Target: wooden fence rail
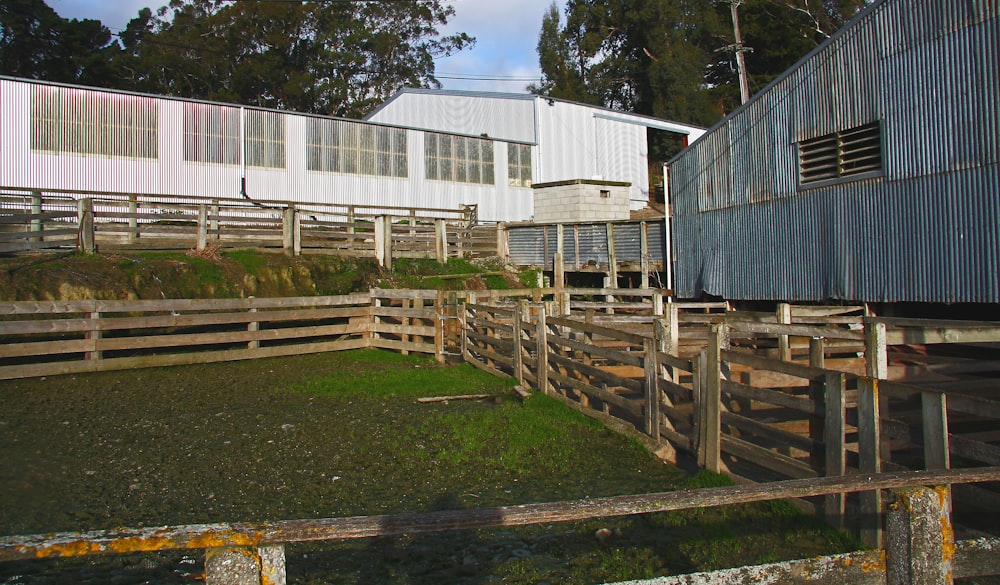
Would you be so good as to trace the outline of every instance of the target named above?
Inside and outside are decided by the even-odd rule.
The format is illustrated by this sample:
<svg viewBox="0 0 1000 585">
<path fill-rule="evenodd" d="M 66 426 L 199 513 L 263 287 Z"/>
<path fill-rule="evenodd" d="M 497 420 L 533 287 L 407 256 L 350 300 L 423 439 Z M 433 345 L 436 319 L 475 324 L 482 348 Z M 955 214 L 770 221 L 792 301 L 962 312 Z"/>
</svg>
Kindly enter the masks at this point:
<svg viewBox="0 0 1000 585">
<path fill-rule="evenodd" d="M 440 295 L 435 291 L 395 291 L 374 289 L 368 293 L 334 296 L 260 299 L 254 298 L 209 300 L 0 302 L 0 379 L 6 379 L 120 369 L 225 361 L 374 347 L 429 354 L 442 358 L 443 335 L 440 325 Z"/>
<path fill-rule="evenodd" d="M 296 255 L 304 252 L 376 257 L 382 265 L 390 265 L 393 258 L 435 258 L 442 262 L 451 257 L 477 257 L 498 255 L 496 225 L 476 225 L 474 208 L 457 210 L 301 203 L 282 201 L 251 201 L 236 199 L 94 194 L 75 199 L 67 195 L 0 193 L 0 253 L 45 249 L 76 249 L 90 254 L 100 249 L 204 249 L 208 247 L 273 249 Z"/>
<path fill-rule="evenodd" d="M 206 584 L 283 584 L 285 571 L 284 545 L 299 542 L 334 541 L 552 523 L 641 514 L 878 489 L 895 489 L 898 504 L 892 516 L 886 550 L 829 557 L 840 575 L 816 575 L 811 581 L 822 583 L 854 583 L 858 577 L 874 571 L 883 581 L 867 579 L 862 582 L 944 583 L 954 576 L 965 577 L 1000 573 L 1000 563 L 991 548 L 1000 545 L 1000 539 L 955 543 L 946 497 L 942 496 L 943 488 L 932 489 L 920 487 L 1000 480 L 1000 467 L 973 469 L 895 473 L 777 482 L 764 485 L 750 485 L 502 507 L 397 515 L 266 522 L 123 529 L 90 532 L 0 537 L 0 561 L 173 550 L 206 550 Z M 712 582 L 751 583 L 759 575 L 743 572 L 743 577 Z M 853 567 L 855 559 L 872 557 L 874 563 Z"/>
<path fill-rule="evenodd" d="M 887 348 L 906 340 L 976 343 L 1000 341 L 1000 326 L 984 323 L 882 320 L 865 316 L 861 307 L 780 307 L 777 314 L 719 311 L 719 307 L 688 307 L 668 303 L 659 316 L 650 310 L 656 303 L 646 302 L 651 322 L 593 320 L 593 306 L 584 305 L 585 316 L 572 312 L 574 303 L 559 299 L 568 292 L 552 290 L 550 301 L 508 303 L 501 309 L 472 304 L 466 315 L 466 360 L 478 367 L 527 382 L 590 415 L 630 428 L 654 450 L 672 460 L 678 450 L 690 452 L 703 467 L 747 480 L 765 477 L 809 478 L 891 470 L 948 468 L 956 456 L 967 466 L 1000 462 L 1000 405 L 995 379 L 961 380 L 958 387 L 937 387 L 945 367 L 936 368 L 930 383 L 902 383 L 915 367 L 889 365 Z M 881 526 L 870 521 L 879 517 L 883 502 L 873 492 L 853 501 L 838 493 L 807 504 L 836 526 L 845 526 L 845 517 L 860 519 L 854 527 L 873 545 L 879 544 Z M 976 365 L 967 360 L 911 354 L 894 354 L 979 375 L 1000 369 L 995 361 Z M 959 488 L 960 502 L 1000 510 L 1000 497 L 994 489 Z M 493 293 L 490 300 L 504 301 Z"/>
</svg>

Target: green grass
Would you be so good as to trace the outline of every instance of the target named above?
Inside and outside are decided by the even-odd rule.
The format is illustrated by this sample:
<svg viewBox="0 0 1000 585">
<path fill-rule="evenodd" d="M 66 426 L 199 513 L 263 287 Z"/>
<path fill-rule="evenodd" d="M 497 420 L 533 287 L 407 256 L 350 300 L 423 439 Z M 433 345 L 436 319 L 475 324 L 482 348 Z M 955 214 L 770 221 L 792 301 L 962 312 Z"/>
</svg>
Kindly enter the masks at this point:
<svg viewBox="0 0 1000 585">
<path fill-rule="evenodd" d="M 592 496 L 732 486 L 727 476 L 701 471 L 687 478 L 678 470 L 667 471 L 640 444 L 616 436 L 595 421 L 565 407 L 560 401 L 537 393 L 522 404 L 511 391 L 513 380 L 496 378 L 468 366 L 445 367 L 428 358 L 376 350 L 337 353 L 339 376 L 314 376 L 293 387 L 295 391 L 340 398 L 345 405 L 373 405 L 391 419 L 391 433 L 369 430 L 370 442 L 356 456 L 360 459 L 390 459 L 394 468 L 405 466 L 424 481 L 448 481 L 430 490 L 453 495 L 442 508 L 430 501 L 425 509 L 449 509 L 580 498 L 580 492 L 554 496 L 551 490 L 601 475 L 605 491 L 583 493 Z M 530 544 L 532 555 L 522 558 L 507 558 L 488 569 L 496 582 L 518 584 L 544 582 L 589 584 L 710 570 L 861 549 L 860 544 L 802 513 L 785 500 L 559 524 L 526 527 L 517 532 L 516 541 Z M 393 418 L 396 406 L 415 403 L 417 397 L 494 393 L 500 400 L 421 404 L 408 416 Z M 612 531 L 607 541 L 594 538 L 600 528 Z M 487 530 L 479 538 L 493 538 Z"/>
</svg>

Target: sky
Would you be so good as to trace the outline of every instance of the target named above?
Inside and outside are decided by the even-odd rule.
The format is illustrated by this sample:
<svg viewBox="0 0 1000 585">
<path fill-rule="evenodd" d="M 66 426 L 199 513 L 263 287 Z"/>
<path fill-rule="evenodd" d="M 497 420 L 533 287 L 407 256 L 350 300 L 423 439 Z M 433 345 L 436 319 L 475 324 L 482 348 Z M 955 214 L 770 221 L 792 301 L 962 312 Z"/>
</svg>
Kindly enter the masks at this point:
<svg viewBox="0 0 1000 585">
<path fill-rule="evenodd" d="M 451 57 L 438 60 L 436 64 L 436 75 L 445 89 L 511 92 L 524 92 L 527 85 L 540 77 L 536 48 L 542 17 L 552 0 L 451 0 L 445 3 L 455 7 L 455 14 L 446 28 L 439 31 L 445 34 L 464 32 L 478 39 L 475 46 Z M 155 10 L 169 0 L 47 0 L 48 5 L 64 18 L 90 18 L 99 20 L 114 32 L 122 30 L 141 8 L 147 6 Z M 559 7 L 565 5 L 565 0 L 556 0 Z M 480 78 L 471 81 L 468 77 Z"/>
</svg>

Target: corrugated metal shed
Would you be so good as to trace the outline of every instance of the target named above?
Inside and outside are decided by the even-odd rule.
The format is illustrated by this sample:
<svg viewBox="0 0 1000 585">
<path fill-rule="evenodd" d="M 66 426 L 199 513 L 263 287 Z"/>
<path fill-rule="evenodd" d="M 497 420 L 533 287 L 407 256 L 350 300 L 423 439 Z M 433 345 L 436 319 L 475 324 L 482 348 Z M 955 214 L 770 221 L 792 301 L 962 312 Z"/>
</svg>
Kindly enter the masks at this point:
<svg viewBox="0 0 1000 585">
<path fill-rule="evenodd" d="M 874 302 L 1000 302 L 1000 122 L 998 6 L 988 0 L 879 0 L 846 27 L 669 163 L 676 266 L 675 293 L 690 298 L 705 292 L 731 299 L 764 299 L 810 301 L 833 299 Z M 840 151 L 833 181 L 809 183 L 799 174 L 802 141 L 835 135 Z M 874 123 L 881 150 L 878 171 L 849 175 L 846 133 Z"/>
</svg>

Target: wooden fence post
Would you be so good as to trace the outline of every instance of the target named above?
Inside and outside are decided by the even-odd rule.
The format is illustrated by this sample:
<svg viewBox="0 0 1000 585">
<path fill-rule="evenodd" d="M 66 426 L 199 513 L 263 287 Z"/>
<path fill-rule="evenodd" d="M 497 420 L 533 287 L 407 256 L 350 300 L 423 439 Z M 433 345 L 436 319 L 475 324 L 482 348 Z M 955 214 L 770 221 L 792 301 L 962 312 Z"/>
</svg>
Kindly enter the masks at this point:
<svg viewBox="0 0 1000 585">
<path fill-rule="evenodd" d="M 288 205 L 282 212 L 282 246 L 283 252 L 287 255 L 293 255 L 294 239 L 293 225 L 295 212 L 294 207 Z"/>
<path fill-rule="evenodd" d="M 653 291 L 651 299 L 652 311 L 653 316 L 663 317 L 664 313 L 664 304 L 663 297 L 662 293 L 658 290 Z"/>
<path fill-rule="evenodd" d="M 866 375 L 873 378 L 882 379 L 888 379 L 888 367 L 886 329 L 886 324 L 866 319 L 864 325 Z M 880 456 L 883 461 L 892 461 L 891 444 L 888 440 L 880 444 Z M 885 419 L 889 419 L 889 396 L 881 396 L 880 401 L 880 416 Z"/>
<path fill-rule="evenodd" d="M 213 200 L 212 204 L 209 208 L 209 215 L 210 219 L 209 224 L 209 230 L 211 230 L 213 235 L 212 239 L 217 240 L 221 239 L 221 234 L 219 231 L 220 226 L 219 217 L 220 206 L 217 200 Z"/>
<path fill-rule="evenodd" d="M 207 220 L 207 206 L 201 203 L 198 207 L 196 246 L 196 250 L 205 250 L 207 247 L 207 231 L 208 227 Z"/>
<path fill-rule="evenodd" d="M 374 225 L 375 231 L 374 237 L 375 241 L 375 253 L 378 264 L 387 270 L 391 270 L 392 266 L 392 229 L 391 216 L 376 216 Z"/>
<path fill-rule="evenodd" d="M 522 314 L 523 312 L 522 303 L 518 303 L 514 305 L 513 326 L 513 360 L 514 376 L 519 385 L 524 385 L 522 348 L 521 342 L 522 338 Z"/>
<path fill-rule="evenodd" d="M 618 288 L 618 271 L 615 246 L 614 237 L 614 225 L 609 222 L 606 226 L 607 247 L 609 262 L 608 282 L 605 283 L 605 287 L 614 289 Z M 606 300 L 609 305 L 615 303 L 615 297 L 612 295 L 607 295 Z M 615 310 L 609 306 L 606 312 L 611 315 Z"/>
<path fill-rule="evenodd" d="M 443 264 L 448 260 L 448 252 L 447 229 L 444 219 L 439 218 L 435 220 L 435 251 L 437 262 Z"/>
<path fill-rule="evenodd" d="M 649 288 L 649 271 L 650 273 L 649 263 L 648 228 L 647 222 L 642 222 L 639 224 L 640 236 L 640 269 L 641 273 L 640 280 L 640 288 Z M 654 313 L 655 314 L 663 314 L 661 313 Z"/>
<path fill-rule="evenodd" d="M 95 310 L 88 313 L 86 318 L 91 322 L 85 334 L 85 339 L 93 342 L 91 351 L 85 352 L 85 360 L 98 360 L 102 359 L 102 351 L 97 348 L 98 340 L 102 339 L 102 332 L 100 326 L 101 313 Z"/>
<path fill-rule="evenodd" d="M 30 200 L 30 212 L 34 215 L 40 215 L 42 212 L 42 195 L 40 191 L 33 191 Z M 29 241 L 35 242 L 39 242 L 45 239 L 40 235 L 43 230 L 43 223 L 41 219 L 33 219 L 30 223 L 30 232 L 40 234 L 29 239 Z"/>
<path fill-rule="evenodd" d="M 886 518 L 886 584 L 891 585 L 950 585 L 953 581 L 954 531 L 951 524 L 946 488 L 928 488 L 924 487 L 895 491 L 895 502 L 891 505 Z"/>
<path fill-rule="evenodd" d="M 505 261 L 509 258 L 508 249 L 509 245 L 508 238 L 508 233 L 506 228 L 506 224 L 498 221 L 497 226 L 496 253 L 499 258 Z"/>
<path fill-rule="evenodd" d="M 661 442 L 660 431 L 660 395 L 658 383 L 658 359 L 656 338 L 644 338 L 643 342 L 644 348 L 643 362 L 645 379 L 645 396 L 647 404 L 646 413 L 646 433 L 657 443 Z"/>
<path fill-rule="evenodd" d="M 128 243 L 134 243 L 139 238 L 138 219 L 138 196 L 134 194 L 129 196 L 128 205 L 128 227 L 129 229 L 127 237 Z"/>
<path fill-rule="evenodd" d="M 78 250 L 83 253 L 92 254 L 96 251 L 95 241 L 93 203 L 91 198 L 83 198 L 78 200 L 78 227 L 79 231 L 78 242 Z"/>
<path fill-rule="evenodd" d="M 549 376 L 548 351 L 546 318 L 544 310 L 539 310 L 536 323 L 537 349 L 537 367 L 536 376 L 539 390 L 546 394 L 551 394 L 548 380 Z"/>
<path fill-rule="evenodd" d="M 922 400 L 923 440 L 925 463 L 925 469 L 930 470 L 950 468 L 950 453 L 947 406 L 947 396 L 944 392 L 924 391 L 921 396 Z"/>
<path fill-rule="evenodd" d="M 810 453 L 810 464 L 816 469 L 822 468 L 825 455 L 823 446 L 824 442 L 824 420 L 825 398 L 825 380 L 821 378 L 809 380 L 809 399 L 819 407 L 820 414 L 809 415 L 809 431 L 813 446 Z M 825 339 L 814 337 L 809 339 L 809 366 L 821 369 L 825 369 Z"/>
<path fill-rule="evenodd" d="M 783 361 L 791 361 L 792 356 L 789 338 L 788 334 L 782 334 L 778 336 L 779 350 L 779 359 Z M 776 322 L 780 324 L 791 324 L 791 307 L 789 303 L 779 303 L 776 315 Z"/>
<path fill-rule="evenodd" d="M 444 324 L 445 318 L 449 317 L 446 312 L 445 293 L 439 290 L 436 295 L 434 303 L 435 313 L 436 317 L 434 322 L 435 334 L 435 358 L 440 363 L 444 363 L 445 359 L 445 329 Z M 460 335 L 464 336 L 464 323 L 459 312 L 457 296 L 456 295 L 454 304 L 455 310 L 455 318 L 459 320 L 459 325 L 461 329 Z M 465 346 L 459 345 L 459 351 Z"/>
<path fill-rule="evenodd" d="M 878 379 L 869 377 L 858 378 L 857 412 L 858 444 L 860 473 L 865 474 L 881 473 L 881 444 Z M 882 510 L 881 495 L 879 490 L 860 492 L 861 540 L 867 546 L 880 549 L 882 540 L 881 525 L 881 516 Z"/>
<path fill-rule="evenodd" d="M 705 385 L 702 389 L 702 425 L 701 429 L 702 439 L 699 446 L 699 464 L 712 472 L 721 473 L 722 469 L 721 454 L 721 405 L 722 365 L 721 352 L 729 347 L 729 326 L 725 324 L 711 324 L 709 330 L 709 337 L 707 349 L 707 363 L 704 374 Z"/>
<path fill-rule="evenodd" d="M 259 331 L 259 322 L 255 320 L 248 322 L 247 329 L 250 332 L 252 337 L 255 332 Z M 251 339 L 248 343 L 248 349 L 258 349 L 260 346 L 258 339 Z M 249 313 L 254 314 L 258 312 L 257 307 L 250 307 Z M 252 303 L 255 297 L 251 296 L 247 298 Z"/>
<path fill-rule="evenodd" d="M 707 353 L 707 349 L 702 349 L 699 353 L 692 361 L 692 398 L 693 402 L 692 409 L 693 426 L 692 433 L 692 447 L 696 454 L 702 453 L 702 444 L 703 440 L 702 429 L 704 426 L 704 390 L 706 383 L 705 378 L 708 360 Z"/>
<path fill-rule="evenodd" d="M 823 390 L 824 398 L 824 431 L 825 461 L 825 477 L 846 475 L 846 403 L 845 399 L 846 377 L 842 372 L 828 372 L 825 377 Z M 824 502 L 824 511 L 826 522 L 833 527 L 843 529 L 845 525 L 845 493 L 825 495 Z"/>
</svg>

